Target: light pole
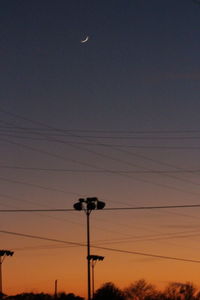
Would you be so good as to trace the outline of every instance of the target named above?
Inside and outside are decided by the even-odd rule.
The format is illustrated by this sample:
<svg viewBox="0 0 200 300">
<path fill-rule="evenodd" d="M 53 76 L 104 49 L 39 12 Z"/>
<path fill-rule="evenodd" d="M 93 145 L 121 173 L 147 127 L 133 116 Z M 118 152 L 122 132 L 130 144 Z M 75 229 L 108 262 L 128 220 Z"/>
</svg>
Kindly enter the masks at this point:
<svg viewBox="0 0 200 300">
<path fill-rule="evenodd" d="M 105 258 L 103 256 L 95 255 L 90 255 L 90 259 L 92 262 L 92 266 L 91 264 L 92 270 L 92 299 L 94 296 L 94 289 L 95 291 L 94 286 L 94 267 L 97 261 L 101 261 Z"/>
<path fill-rule="evenodd" d="M 91 272 L 90 265 L 90 222 L 89 217 L 92 210 L 96 210 L 102 209 L 105 207 L 105 203 L 101 201 L 100 201 L 95 197 L 91 197 L 93 198 L 85 198 L 87 199 L 80 198 L 78 202 L 74 204 L 74 209 L 79 211 L 84 210 L 86 214 L 87 220 L 87 269 L 88 287 L 88 300 L 91 300 L 91 277 L 90 270 Z"/>
<path fill-rule="evenodd" d="M 5 250 L 0 250 L 0 298 L 1 298 L 3 294 L 2 283 L 2 265 L 4 260 L 6 256 L 13 256 L 14 252 L 13 251 Z"/>
</svg>

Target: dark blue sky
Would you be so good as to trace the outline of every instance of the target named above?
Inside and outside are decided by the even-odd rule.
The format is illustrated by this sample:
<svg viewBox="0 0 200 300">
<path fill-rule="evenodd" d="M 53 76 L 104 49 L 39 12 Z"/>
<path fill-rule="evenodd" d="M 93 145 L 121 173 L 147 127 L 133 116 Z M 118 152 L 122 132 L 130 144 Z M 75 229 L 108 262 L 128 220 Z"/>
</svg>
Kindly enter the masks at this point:
<svg viewBox="0 0 200 300">
<path fill-rule="evenodd" d="M 0 93 L 1 104 L 10 110 L 40 120 L 44 120 L 51 124 L 68 128 L 125 129 L 172 129 L 199 128 L 199 82 L 200 78 L 199 65 L 200 42 L 199 38 L 200 18 L 200 7 L 191 0 L 147 1 L 143 0 L 77 1 L 25 1 L 1 1 L 0 14 L 0 47 L 1 86 Z M 88 43 L 80 45 L 80 41 L 87 35 L 91 37 Z"/>
</svg>

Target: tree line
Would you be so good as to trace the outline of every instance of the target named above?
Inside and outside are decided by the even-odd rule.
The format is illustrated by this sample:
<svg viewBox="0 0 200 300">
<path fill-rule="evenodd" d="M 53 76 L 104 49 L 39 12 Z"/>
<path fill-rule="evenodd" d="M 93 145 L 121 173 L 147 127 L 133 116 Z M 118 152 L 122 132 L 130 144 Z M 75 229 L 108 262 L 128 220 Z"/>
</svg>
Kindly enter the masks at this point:
<svg viewBox="0 0 200 300">
<path fill-rule="evenodd" d="M 19 294 L 12 296 L 1 295 L 0 298 L 0 299 L 9 300 L 55 300 L 53 299 L 60 300 L 84 300 L 84 298 L 79 296 L 77 296 L 72 293 L 67 294 L 63 292 L 59 293 L 57 294 L 59 295 L 52 295 L 44 293 L 25 293 Z"/>
<path fill-rule="evenodd" d="M 193 284 L 189 282 L 183 283 L 179 282 L 175 282 L 169 283 L 163 291 L 159 291 L 155 286 L 147 282 L 143 279 L 133 282 L 129 287 L 122 290 L 115 286 L 113 283 L 109 282 L 104 284 L 96 291 L 94 295 L 93 300 L 200 300 L 200 291 Z"/>
<path fill-rule="evenodd" d="M 158 290 L 155 286 L 143 279 L 141 279 L 129 285 L 127 288 L 123 289 L 118 288 L 114 283 L 110 282 L 104 283 L 100 288 L 96 290 L 92 300 L 200 300 L 200 291 L 195 287 L 193 283 L 189 282 L 183 283 L 179 282 L 175 282 L 169 283 L 163 291 Z M 13 296 L 8 296 L 2 295 L 1 299 L 10 300 L 51 300 L 55 299 L 60 300 L 84 300 L 84 297 L 77 296 L 72 293 L 67 294 L 63 292 L 53 296 L 48 294 L 40 293 L 41 294 L 27 293 L 20 294 Z"/>
</svg>

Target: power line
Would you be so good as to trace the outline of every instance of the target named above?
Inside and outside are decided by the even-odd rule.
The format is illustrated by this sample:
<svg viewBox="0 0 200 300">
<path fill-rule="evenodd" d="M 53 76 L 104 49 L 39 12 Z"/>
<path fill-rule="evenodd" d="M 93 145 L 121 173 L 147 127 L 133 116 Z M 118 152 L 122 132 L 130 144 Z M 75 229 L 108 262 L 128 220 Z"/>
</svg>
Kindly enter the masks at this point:
<svg viewBox="0 0 200 300">
<path fill-rule="evenodd" d="M 97 147 L 95 146 L 109 148 L 116 147 L 124 149 L 124 148 L 131 149 L 139 149 L 164 150 L 199 150 L 200 146 L 186 146 L 180 145 L 182 146 L 177 146 L 171 145 L 173 146 L 167 145 L 141 145 L 137 144 L 136 146 L 135 142 L 133 145 L 127 144 L 106 143 L 96 142 L 89 142 L 71 141 L 67 140 L 69 141 L 63 141 L 62 143 L 74 145 L 79 145 L 90 146 Z M 34 137 L 30 136 L 30 134 L 27 136 L 22 135 L 20 136 L 13 133 L 14 134 L 8 133 L 1 133 L 0 131 L 0 135 L 3 136 L 20 139 L 26 140 L 37 141 L 44 141 L 52 143 L 56 142 L 57 141 L 53 140 L 51 136 L 45 138 L 43 137 Z"/>
<path fill-rule="evenodd" d="M 26 127 L 18 126 L 14 125 L 11 123 L 3 121 L 5 124 L 9 124 L 12 126 L 1 126 L 0 129 L 5 131 L 6 132 L 11 131 L 23 133 L 44 134 L 49 134 L 55 136 L 55 135 L 60 136 L 70 136 L 72 133 L 75 138 L 79 138 L 102 139 L 123 139 L 121 140 L 128 139 L 148 139 L 146 140 L 153 139 L 159 139 L 163 140 L 178 139 L 182 140 L 183 139 L 199 139 L 200 135 L 190 136 L 177 135 L 177 133 L 181 134 L 185 133 L 189 134 L 194 133 L 200 133 L 200 131 L 196 130 L 192 131 L 134 131 L 128 131 L 120 131 L 113 132 L 111 131 L 105 131 L 73 130 L 69 130 L 57 128 L 53 128 L 49 127 L 50 128 Z M 84 133 L 82 132 L 103 133 L 110 134 L 111 132 L 116 134 L 119 133 L 126 133 L 133 134 L 128 136 L 106 135 L 90 135 L 76 134 L 79 132 Z M 152 135 L 148 135 L 144 136 L 144 134 L 154 134 Z M 168 135 L 169 133 L 174 135 L 170 136 Z M 162 136 L 157 136 L 158 134 L 162 134 Z M 25 120 L 30 122 L 30 120 L 26 118 L 27 119 Z M 19 116 L 15 115 L 15 117 L 19 118 Z M 167 136 L 163 136 L 164 133 Z M 32 120 L 31 120 L 33 122 L 37 122 Z M 20 118 L 24 118 L 20 116 Z M 135 134 L 135 136 L 132 135 Z"/>
<path fill-rule="evenodd" d="M 8 139 L 1 139 L 2 141 L 19 146 L 23 148 L 38 152 L 43 154 L 51 156 L 57 158 L 67 161 L 71 161 L 88 167 L 88 166 L 94 168 L 98 170 L 104 170 L 105 172 L 105 169 L 102 169 L 102 168 L 92 164 L 86 163 L 72 159 L 68 159 L 62 156 L 55 154 L 50 153 L 50 152 L 39 149 L 16 142 L 7 140 Z M 198 192 L 190 191 L 179 188 L 166 184 L 162 184 L 155 182 L 150 181 L 145 179 L 141 179 L 133 177 L 127 174 L 119 173 L 114 173 L 117 175 L 125 177 L 141 182 L 151 184 L 158 186 L 165 187 L 166 189 L 175 190 L 181 192 L 196 195 L 200 196 Z M 94 151 L 79 147 L 79 149 L 88 151 L 97 155 L 98 155 L 109 158 L 115 161 L 122 162 L 123 162 L 119 159 L 112 158 L 106 155 Z M 134 164 L 131 163 L 131 165 L 138 167 L 138 165 Z M 123 163 L 129 164 L 130 166 L 130 162 L 125 162 Z M 34 184 L 29 184 L 28 182 L 28 185 L 30 185 L 34 186 Z M 16 181 L 14 182 L 13 180 L 13 183 L 17 183 Z M 73 194 L 75 194 L 74 191 Z M 0 179 L 1 181 L 1 177 Z"/>
<path fill-rule="evenodd" d="M 25 130 L 35 130 L 53 132 L 51 131 L 62 132 L 78 132 L 107 133 L 115 133 L 113 134 L 121 133 L 140 134 L 164 134 L 191 133 L 200 133 L 200 130 L 196 129 L 191 130 L 187 129 L 183 130 L 116 130 L 108 130 L 88 129 L 76 129 L 70 128 L 72 129 L 65 129 L 67 128 L 62 129 L 56 128 L 58 129 L 53 128 L 35 127 L 13 126 L 2 127 L 4 128 L 11 128 Z M 0 110 L 5 113 L 7 114 L 11 114 L 11 113 L 1 108 Z M 7 124 L 6 123 L 6 122 L 2 120 L 0 120 L 0 122 Z M 19 117 L 19 115 L 13 114 L 15 117 Z M 24 118 L 26 121 L 30 121 L 30 119 Z M 42 123 L 42 126 L 44 126 L 44 123 Z M 10 125 L 13 125 L 11 122 Z"/>
<path fill-rule="evenodd" d="M 42 134 L 40 133 L 38 133 L 44 137 L 44 132 L 49 131 L 47 132 L 53 131 L 57 133 L 58 132 L 63 132 L 62 129 L 55 129 L 47 125 L 40 122 L 39 122 L 25 118 L 27 122 L 28 121 L 34 123 L 41 123 L 43 127 L 44 126 L 49 128 L 43 128 L 43 130 Z M 158 186 L 164 186 L 165 188 L 177 190 L 181 192 L 185 192 L 189 193 L 189 191 L 185 191 L 181 189 L 167 185 L 155 183 L 147 180 L 143 180 L 135 178 L 132 179 L 134 179 L 142 182 L 154 184 Z M 94 167 L 98 173 L 98 171 L 102 172 L 101 171 L 108 174 L 117 174 L 122 176 L 125 177 L 131 178 L 130 174 L 123 172 L 125 173 L 115 172 L 109 172 L 109 170 L 99 170 L 99 167 L 90 164 L 90 167 L 91 165 L 93 169 Z M 114 159 L 111 157 L 107 155 L 99 153 L 95 151 L 93 151 L 79 147 L 77 148 L 83 150 L 85 150 L 96 155 L 98 155 L 117 161 L 123 162 L 123 161 L 118 159 Z M 66 141 L 59 140 L 57 139 L 53 139 L 54 142 L 66 143 Z M 77 135 L 67 133 L 68 138 L 69 136 L 78 137 Z M 15 114 L 13 115 L 16 117 L 21 119 L 25 119 L 24 118 Z M 198 195 L 198 193 L 194 192 L 190 192 L 190 194 Z M 29 145 L 28 148 L 29 147 L 30 150 L 36 151 L 38 150 L 34 148 L 30 149 Z M 27 147 L 26 145 L 24 145 L 21 144 L 22 147 L 25 146 L 26 149 Z M 48 136 L 48 141 L 49 139 L 49 135 L 45 134 L 46 135 Z M 63 156 L 58 158 L 62 158 L 63 160 Z M 80 162 L 72 160 L 74 161 L 72 162 Z M 105 145 L 107 144 L 102 144 L 102 146 Z M 43 150 L 42 152 L 44 154 L 45 154 Z M 46 154 L 48 153 L 45 150 Z M 68 145 L 69 145 L 68 141 L 67 144 Z M 18 142 L 18 146 L 20 145 Z M 11 115 L 13 116 L 12 112 Z M 40 149 L 39 152 L 41 153 Z M 161 174 L 164 175 L 164 174 L 165 173 Z"/>
<path fill-rule="evenodd" d="M 130 162 L 122 161 L 124 160 L 114 158 L 110 156 L 94 151 L 89 149 L 83 148 L 79 146 L 67 145 L 73 147 L 83 150 L 84 150 L 90 153 L 116 161 L 124 163 L 130 165 Z M 118 151 L 133 155 L 137 157 L 141 158 L 145 160 L 152 161 L 160 164 L 165 165 L 172 167 L 174 167 L 174 166 L 164 163 L 155 160 L 144 156 L 145 155 L 140 155 L 123 150 L 119 149 L 117 149 L 117 147 L 114 148 L 118 150 Z M 177 176 L 173 176 L 168 173 L 159 173 L 162 175 L 178 180 L 185 182 L 187 182 L 194 185 L 199 185 L 199 184 L 194 182 L 187 179 L 178 178 Z M 98 167 L 90 164 L 81 162 L 76 160 L 71 160 L 74 162 L 78 163 L 82 165 L 89 166 L 96 169 L 102 169 Z M 18 145 L 22 145 L 26 148 L 28 148 L 31 150 L 37 150 L 35 148 L 18 143 L 14 142 L 11 142 L 7 140 L 3 139 L 4 141 L 12 143 Z M 126 173 L 112 172 L 106 172 L 109 173 L 121 175 L 125 175 L 123 176 L 129 177 Z M 148 183 L 150 182 L 146 180 L 137 179 L 133 178 L 136 180 L 142 181 Z M 60 140 L 54 139 L 56 142 L 65 143 L 64 141 Z M 45 153 L 44 152 L 49 155 L 50 153 L 46 151 L 38 151 L 43 153 Z M 138 167 L 141 167 L 139 166 L 131 163 L 131 165 Z M 166 185 L 162 185 L 164 186 L 167 188 L 169 187 Z M 180 169 L 182 168 L 179 168 L 175 166 L 175 168 Z M 148 169 L 148 171 L 153 171 L 150 169 Z M 156 185 L 158 185 L 157 182 Z"/>
<path fill-rule="evenodd" d="M 120 239 L 116 239 L 112 240 L 112 239 L 97 241 L 97 243 L 102 245 L 107 244 L 119 244 L 130 243 L 134 242 L 134 243 L 146 241 L 154 241 L 165 240 L 178 239 L 182 239 L 194 237 L 199 237 L 199 231 L 190 231 L 188 232 L 175 233 L 171 234 L 163 234 L 141 237 L 138 236 L 129 238 Z"/>
<path fill-rule="evenodd" d="M 114 173 L 116 174 L 124 177 L 131 178 L 137 181 L 164 187 L 168 189 L 171 189 L 176 190 L 180 192 L 188 193 L 196 195 L 200 195 L 199 194 L 198 192 L 188 191 L 175 187 L 171 186 L 167 184 L 160 184 L 156 182 L 157 183 L 148 180 L 135 178 L 127 174 L 119 173 Z M 131 164 L 132 166 L 141 167 L 137 165 L 123 160 L 114 158 L 108 155 L 103 154 L 96 151 L 76 146 L 68 145 L 74 148 L 86 151 L 95 155 L 96 155 L 110 159 L 114 161 L 121 162 L 129 165 Z M 32 120 L 18 115 L 13 113 L 11 113 L 1 109 L 3 112 L 7 114 L 15 117 L 35 124 L 35 123 L 46 127 L 46 128 L 51 129 L 58 131 L 60 130 L 56 128 L 53 128 L 41 122 Z M 179 178 L 168 174 L 161 174 L 163 175 L 178 180 L 190 183 L 194 185 L 198 185 L 197 183 L 184 179 Z M 75 160 L 70 160 L 76 163 L 78 163 L 82 165 L 91 167 L 93 168 L 102 170 L 102 168 L 97 166 Z M 38 150 L 36 148 L 30 147 L 19 143 L 13 142 L 3 139 L 5 141 L 9 143 L 24 147 L 34 151 Z M 50 153 L 46 151 L 40 150 L 37 152 L 41 152 L 41 153 L 50 155 Z M 63 143 L 63 140 L 53 139 L 57 142 L 59 142 Z M 143 159 L 154 161 L 151 159 L 143 157 Z M 118 149 L 115 147 L 118 151 L 125 152 L 124 150 Z M 60 158 L 58 155 L 51 155 L 58 158 Z M 76 137 L 76 135 L 75 134 L 71 134 L 71 136 Z"/>
<path fill-rule="evenodd" d="M 73 209 L 2 209 L 1 211 L 0 209 L 0 213 L 14 213 L 21 212 L 19 213 L 28 212 L 63 212 L 76 211 Z"/>
<path fill-rule="evenodd" d="M 178 261 L 194 263 L 200 263 L 200 260 L 196 260 L 183 258 L 167 256 L 154 254 L 140 252 L 138 251 L 132 251 L 120 249 L 104 247 L 91 245 L 91 248 L 98 249 L 115 252 L 119 253 L 123 253 L 136 255 L 150 257 L 156 258 L 163 259 Z M 86 244 L 84 243 L 74 242 L 62 240 L 55 239 L 42 237 L 40 236 L 33 235 L 21 233 L 3 230 L 0 230 L 0 233 L 11 235 L 35 239 L 50 241 L 62 243 L 70 245 L 85 247 L 86 247 Z"/>
<path fill-rule="evenodd" d="M 128 238 L 119 239 L 115 239 L 95 240 L 94 242 L 96 246 L 96 243 L 101 245 L 110 244 L 122 244 L 126 243 L 135 242 L 133 243 L 144 241 L 151 241 L 175 239 L 180 239 L 190 237 L 194 237 L 198 236 L 199 238 L 199 231 L 195 231 L 193 230 L 191 231 L 187 231 L 171 233 L 152 235 L 137 236 L 133 236 Z M 56 245 L 54 244 L 48 246 L 46 245 L 31 246 L 16 248 L 11 249 L 15 251 L 28 250 L 33 250 L 48 249 L 52 249 L 66 247 L 75 247 L 71 245 L 66 246 L 62 246 L 59 244 Z"/>
<path fill-rule="evenodd" d="M 71 211 L 75 212 L 75 210 L 73 209 L 19 209 L 6 210 L 8 209 L 4 210 L 0 210 L 0 213 L 29 213 L 48 212 L 67 212 Z M 172 237 L 168 234 L 167 233 L 167 237 L 158 237 L 154 238 L 147 236 L 147 239 L 143 239 L 148 241 L 148 240 L 152 241 L 162 239 L 180 238 L 184 238 L 194 236 L 196 236 L 197 233 L 195 231 L 195 234 L 190 234 L 189 235 L 185 233 L 184 235 L 180 235 L 180 233 L 178 233 L 179 235 L 172 236 Z M 154 209 L 163 208 L 168 208 L 169 206 L 165 207 L 137 207 L 129 208 L 130 209 L 150 209 L 156 208 Z M 117 210 L 122 209 L 124 210 L 128 208 L 113 208 L 107 209 L 106 209 L 106 208 L 103 210 Z M 112 245 L 113 244 L 112 242 L 109 238 L 109 243 L 110 245 L 110 240 Z M 186 207 L 195 207 L 193 206 L 189 205 Z M 116 243 L 120 243 L 118 242 L 113 242 Z M 52 216 L 48 216 L 51 217 L 52 219 Z M 140 241 L 141 239 L 137 240 Z M 176 208 L 178 207 L 176 206 L 175 208 Z M 200 206 L 199 204 L 198 207 Z M 174 208 L 174 207 L 170 207 L 173 208 Z M 181 206 L 177 206 L 179 207 Z M 193 233 L 193 231 L 191 232 Z M 196 205 L 195 206 L 196 208 Z"/>
<path fill-rule="evenodd" d="M 185 173 L 200 173 L 200 169 L 193 169 L 163 170 L 158 170 L 154 169 L 150 170 L 129 170 L 121 169 L 113 170 L 109 169 L 103 170 L 83 169 L 75 169 L 55 168 L 35 167 L 20 166 L 12 165 L 0 165 L 0 168 L 5 169 L 27 170 L 34 171 L 54 172 L 58 172 L 85 173 L 113 173 L 136 174 L 158 174 Z"/>
<path fill-rule="evenodd" d="M 48 246 L 46 245 L 31 246 L 23 247 L 16 248 L 12 248 L 13 251 L 25 251 L 42 250 L 47 250 L 45 249 L 51 250 L 63 248 L 66 248 L 77 247 L 73 245 L 60 245 L 60 243 L 58 244 L 53 244 Z"/>
<path fill-rule="evenodd" d="M 121 176 L 136 180 L 142 182 L 159 186 L 164 187 L 168 189 L 172 189 L 177 191 L 191 194 L 200 196 L 198 192 L 196 192 L 190 191 L 175 187 L 165 184 L 160 184 L 156 182 L 156 183 L 149 180 L 135 178 L 132 176 L 127 175 L 129 174 L 123 174 L 118 172 L 117 174 Z M 44 123 L 28 119 L 12 113 L 6 112 L 4 111 L 5 113 L 15 117 L 16 118 L 24 120 L 32 123 L 36 123 L 40 125 L 44 126 L 49 130 L 54 130 L 57 132 L 61 132 L 61 130 L 56 128 L 53 128 L 48 125 L 44 124 Z M 89 152 L 99 156 L 104 157 L 111 159 L 115 161 L 126 163 L 130 166 L 130 162 L 125 162 L 120 159 L 117 159 L 104 154 L 93 151 L 89 149 L 86 149 L 82 147 L 75 147 L 67 143 L 68 146 Z M 38 151 L 34 148 L 34 150 L 27 146 L 19 143 L 11 142 L 13 144 L 20 146 L 27 148 L 34 151 Z M 71 134 L 68 133 L 68 136 L 73 137 L 77 137 L 88 140 L 83 136 L 79 135 Z M 53 140 L 56 142 L 59 142 L 66 145 L 66 141 L 59 140 L 54 138 Z M 97 166 L 86 164 L 89 166 L 93 168 L 102 170 L 103 169 Z M 47 154 L 47 151 L 41 151 L 39 150 L 40 153 Z M 175 176 L 169 176 L 172 178 L 181 180 L 179 178 L 175 178 Z M 72 162 L 80 163 L 80 162 L 72 160 L 74 161 Z M 57 155 L 52 155 L 55 157 L 59 158 L 58 157 Z M 188 182 L 188 180 L 186 181 L 185 179 L 181 181 Z M 48 138 L 50 137 L 47 134 Z M 196 186 L 196 183 L 192 183 L 195 184 Z M 81 164 L 83 164 L 82 161 Z M 85 162 L 84 165 L 86 165 Z M 164 174 L 163 174 L 163 175 L 167 176 Z"/>
<path fill-rule="evenodd" d="M 178 190 L 182 192 L 186 192 L 186 191 L 179 189 L 171 187 L 168 185 L 166 185 L 156 184 L 157 185 L 166 187 L 171 189 L 174 188 L 172 189 Z M 95 155 L 100 155 L 104 157 L 111 158 L 107 155 L 105 156 L 104 154 L 93 151 L 89 150 L 90 153 L 97 154 Z M 65 141 L 61 141 L 57 139 L 54 139 L 54 142 L 66 143 Z M 70 135 L 71 136 L 76 137 L 85 138 L 84 136 L 80 136 L 76 135 L 72 134 L 74 135 Z M 149 182 L 151 181 L 143 180 L 139 180 L 140 181 L 148 183 L 152 183 L 153 182 Z M 112 157 L 112 160 L 123 162 L 122 160 L 113 159 Z M 84 150 L 88 151 L 88 149 L 85 149 L 80 147 L 77 149 L 84 149 Z M 22 118 L 28 120 L 29 122 L 31 121 L 25 118 Z M 44 126 L 49 126 L 47 125 L 41 124 Z M 54 130 L 59 131 L 59 129 L 56 129 Z M 102 144 L 102 146 L 105 145 L 107 144 Z M 126 176 L 128 175 L 125 176 L 130 178 L 130 176 Z M 139 179 L 134 178 L 132 178 L 137 180 Z M 36 122 L 34 121 L 30 120 L 32 121 L 30 122 Z M 124 174 L 120 174 L 119 173 L 117 174 L 122 175 Z M 197 195 L 197 193 L 192 193 L 195 194 Z M 93 166 L 92 166 L 93 168 L 95 167 Z M 179 179 L 177 178 L 176 178 L 174 179 Z M 69 136 L 69 134 L 67 135 Z M 156 183 L 153 183 L 154 184 Z"/>
<path fill-rule="evenodd" d="M 200 207 L 200 204 L 196 204 L 190 205 L 191 204 L 187 205 L 187 204 L 185 205 L 174 205 L 158 206 L 148 206 L 132 207 L 127 207 L 111 208 L 104 208 L 104 210 L 114 210 L 112 211 L 117 210 L 144 210 L 148 209 L 146 210 L 159 209 L 166 209 L 183 208 L 191 208 Z"/>
<path fill-rule="evenodd" d="M 15 180 L 4 177 L 0 177 L 0 181 L 10 182 L 10 183 L 23 185 L 32 187 L 41 189 L 46 190 L 62 193 L 67 194 L 77 195 L 81 196 L 81 195 L 74 192 L 67 191 L 51 187 L 47 186 L 45 186 L 38 184 L 31 183 L 23 181 Z"/>
<path fill-rule="evenodd" d="M 12 130 L 6 130 L 2 131 L 1 127 L 0 130 L 0 135 L 2 136 L 11 137 L 19 139 L 23 139 L 37 141 L 41 141 L 41 140 L 49 142 L 57 142 L 51 138 L 60 137 L 69 137 L 85 139 L 85 137 L 84 136 L 80 136 L 65 134 L 60 134 L 52 132 L 52 133 L 47 129 L 40 129 L 40 132 L 35 129 L 30 130 L 28 127 L 26 131 L 25 129 L 27 128 L 22 128 L 23 130 L 16 129 L 11 131 Z M 137 144 L 131 145 L 123 144 L 109 143 L 105 143 L 93 141 L 91 142 L 70 141 L 68 140 L 69 141 L 64 141 L 63 140 L 62 143 L 78 145 L 95 146 L 107 147 L 107 148 L 115 146 L 115 147 L 122 148 L 126 148 L 147 149 L 168 150 L 168 149 L 175 150 L 196 150 L 200 149 L 200 147 L 198 146 L 186 146 L 180 145 L 182 146 L 158 145 L 135 145 Z M 44 140 L 44 133 L 47 136 Z M 34 136 L 39 135 L 41 137 Z M 59 129 L 57 130 L 61 130 L 63 129 Z M 61 141 L 57 141 L 58 142 L 61 142 Z M 25 135 L 28 134 L 28 136 Z M 17 133 L 18 135 L 15 134 Z M 20 133 L 21 135 L 18 134 Z"/>
<path fill-rule="evenodd" d="M 200 207 L 200 204 L 188 204 L 184 205 L 175 205 L 157 206 L 147 206 L 129 207 L 121 207 L 109 208 L 105 208 L 101 211 L 110 211 L 129 210 L 144 210 L 163 209 L 169 209 L 188 208 L 196 208 Z M 54 208 L 56 209 L 2 209 L 1 208 L 0 213 L 7 213 L 26 212 L 67 212 L 71 211 L 76 212 L 76 210 L 72 209 L 58 208 Z"/>
</svg>

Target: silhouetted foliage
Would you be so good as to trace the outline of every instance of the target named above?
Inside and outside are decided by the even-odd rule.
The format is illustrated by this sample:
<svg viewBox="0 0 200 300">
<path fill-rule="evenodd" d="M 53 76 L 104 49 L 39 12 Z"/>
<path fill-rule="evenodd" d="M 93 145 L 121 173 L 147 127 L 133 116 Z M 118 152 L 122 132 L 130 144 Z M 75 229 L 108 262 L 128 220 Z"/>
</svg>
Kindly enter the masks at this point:
<svg viewBox="0 0 200 300">
<path fill-rule="evenodd" d="M 21 293 L 23 294 L 19 294 L 14 296 L 7 297 L 6 300 L 37 300 L 35 299 L 40 300 L 51 300 L 52 298 L 49 294 L 39 293 L 40 294 L 28 293 Z"/>
<path fill-rule="evenodd" d="M 185 283 L 173 282 L 172 284 L 171 282 L 165 290 L 165 293 L 166 299 L 173 300 L 191 300 L 195 299 L 195 295 L 196 289 L 192 283 Z"/>
<path fill-rule="evenodd" d="M 143 279 L 137 281 L 132 284 L 127 288 L 125 290 L 126 299 L 131 300 L 140 300 L 155 299 L 158 295 L 158 293 L 153 285 L 148 283 Z"/>
<path fill-rule="evenodd" d="M 58 300 L 84 300 L 84 298 L 77 296 L 76 296 L 72 293 L 66 294 L 63 292 L 61 293 L 59 293 L 57 297 Z"/>
<path fill-rule="evenodd" d="M 48 294 L 44 294 L 42 293 L 38 294 L 30 293 L 22 293 L 24 294 L 20 294 L 13 296 L 6 297 L 6 300 L 51 300 L 55 299 L 55 297 Z M 56 299 L 59 300 L 84 300 L 84 298 L 77 296 L 76 296 L 72 293 L 67 294 L 63 292 L 58 294 Z"/>
<path fill-rule="evenodd" d="M 122 290 L 115 286 L 112 282 L 108 282 L 104 284 L 96 291 L 94 295 L 93 300 L 200 300 L 200 293 L 192 283 L 188 282 L 184 283 L 176 282 L 171 283 L 167 286 L 163 292 L 156 289 L 152 284 L 148 283 L 143 279 L 141 279 L 132 283 L 128 288 Z M 47 294 L 41 293 L 37 294 L 31 293 L 23 293 L 13 296 L 3 296 L 3 300 L 55 300 L 55 296 Z M 56 300 L 84 300 L 84 298 L 77 296 L 72 293 L 65 294 L 67 293 L 62 292 L 57 295 Z"/>
<path fill-rule="evenodd" d="M 109 282 L 104 284 L 95 292 L 93 299 L 94 300 L 125 300 L 125 297 L 122 291 L 116 287 L 113 283 Z"/>
</svg>

